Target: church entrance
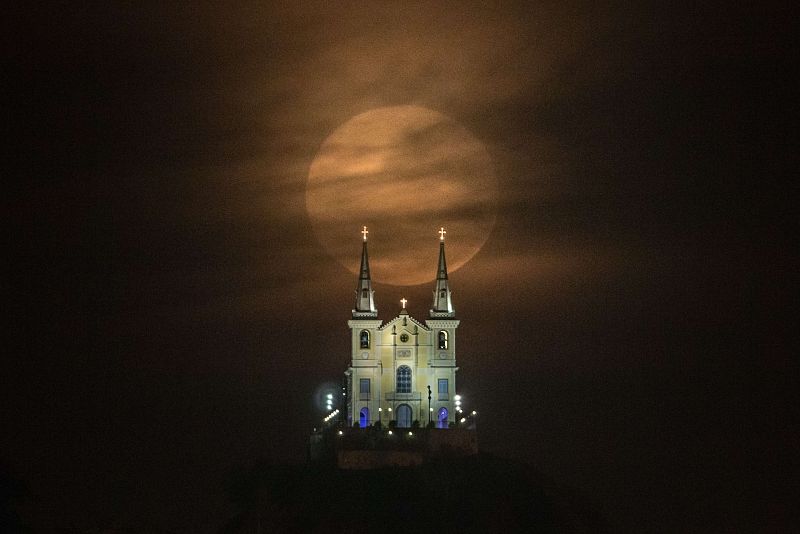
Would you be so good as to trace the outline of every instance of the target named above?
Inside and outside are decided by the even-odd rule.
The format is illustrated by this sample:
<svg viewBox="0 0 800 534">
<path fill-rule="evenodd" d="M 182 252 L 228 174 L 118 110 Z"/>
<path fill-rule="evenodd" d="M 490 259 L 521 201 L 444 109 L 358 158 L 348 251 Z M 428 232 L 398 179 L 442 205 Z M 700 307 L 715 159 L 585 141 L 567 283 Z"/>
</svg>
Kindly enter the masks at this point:
<svg viewBox="0 0 800 534">
<path fill-rule="evenodd" d="M 360 410 L 359 425 L 361 428 L 365 428 L 369 426 L 369 409 L 365 407 Z"/>
<path fill-rule="evenodd" d="M 438 412 L 437 424 L 437 428 L 444 429 L 448 428 L 448 411 L 446 407 L 441 407 Z"/>
<path fill-rule="evenodd" d="M 410 406 L 406 404 L 402 404 L 397 407 L 396 411 L 397 419 L 397 428 L 410 428 L 412 423 L 412 411 Z"/>
</svg>

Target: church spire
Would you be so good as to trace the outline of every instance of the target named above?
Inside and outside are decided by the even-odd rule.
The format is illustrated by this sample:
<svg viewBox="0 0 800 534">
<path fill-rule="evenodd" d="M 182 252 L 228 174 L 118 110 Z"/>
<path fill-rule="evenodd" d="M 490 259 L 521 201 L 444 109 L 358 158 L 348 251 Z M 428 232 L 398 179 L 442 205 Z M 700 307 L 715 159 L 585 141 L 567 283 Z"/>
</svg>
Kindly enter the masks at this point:
<svg viewBox="0 0 800 534">
<path fill-rule="evenodd" d="M 367 234 L 369 233 L 365 225 L 361 231 L 363 238 L 361 264 L 360 272 L 356 294 L 355 307 L 352 311 L 353 318 L 377 318 L 377 311 L 374 300 L 374 292 L 372 289 L 369 265 L 367 245 Z"/>
<path fill-rule="evenodd" d="M 445 255 L 445 243 L 444 243 L 446 231 L 442 226 L 439 231 L 440 243 L 439 259 L 437 272 L 436 285 L 433 294 L 433 303 L 430 312 L 430 317 L 455 317 L 455 311 L 452 304 L 451 293 L 449 286 Z"/>
</svg>

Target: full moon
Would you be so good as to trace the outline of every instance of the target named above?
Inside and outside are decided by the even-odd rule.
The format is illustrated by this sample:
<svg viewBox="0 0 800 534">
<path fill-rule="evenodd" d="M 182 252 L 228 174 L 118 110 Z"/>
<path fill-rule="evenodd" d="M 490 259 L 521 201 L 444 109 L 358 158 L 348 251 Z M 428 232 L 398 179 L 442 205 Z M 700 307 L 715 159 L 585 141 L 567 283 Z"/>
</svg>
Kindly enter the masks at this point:
<svg viewBox="0 0 800 534">
<path fill-rule="evenodd" d="M 452 273 L 469 261 L 485 243 L 495 222 L 497 185 L 489 155 L 482 143 L 465 128 L 444 114 L 423 107 L 407 105 L 374 109 L 353 117 L 335 130 L 325 139 L 310 166 L 306 194 L 307 211 L 318 239 L 330 255 L 356 275 L 359 270 L 362 225 L 369 228 L 370 266 L 373 280 L 392 285 L 407 286 L 425 283 L 435 279 L 438 255 L 439 227 L 446 229 L 448 271 Z"/>
</svg>

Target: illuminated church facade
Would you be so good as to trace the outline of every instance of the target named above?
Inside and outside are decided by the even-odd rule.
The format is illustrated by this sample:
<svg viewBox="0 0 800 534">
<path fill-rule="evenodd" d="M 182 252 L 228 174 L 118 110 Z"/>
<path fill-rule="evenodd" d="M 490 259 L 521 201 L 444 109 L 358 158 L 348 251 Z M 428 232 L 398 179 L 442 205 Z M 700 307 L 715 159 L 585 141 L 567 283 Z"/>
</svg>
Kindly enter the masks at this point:
<svg viewBox="0 0 800 534">
<path fill-rule="evenodd" d="M 394 424 L 398 428 L 433 425 L 438 428 L 447 428 L 456 421 L 460 403 L 456 390 L 456 332 L 460 322 L 456 318 L 448 278 L 445 254 L 445 230 L 440 228 L 438 266 L 429 317 L 423 322 L 412 317 L 405 308 L 406 300 L 402 299 L 399 315 L 385 323 L 379 319 L 370 274 L 367 240 L 368 231 L 364 226 L 360 272 L 352 316 L 348 323 L 351 335 L 351 354 L 350 365 L 346 371 L 345 405 L 347 426 L 367 427 L 380 421 L 383 426 Z"/>
</svg>

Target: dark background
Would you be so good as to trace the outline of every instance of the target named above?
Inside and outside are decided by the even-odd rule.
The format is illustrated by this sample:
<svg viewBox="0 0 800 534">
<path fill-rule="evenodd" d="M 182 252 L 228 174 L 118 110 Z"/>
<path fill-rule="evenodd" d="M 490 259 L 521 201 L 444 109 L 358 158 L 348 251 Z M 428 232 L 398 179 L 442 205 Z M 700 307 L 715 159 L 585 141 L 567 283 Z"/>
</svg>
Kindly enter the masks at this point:
<svg viewBox="0 0 800 534">
<path fill-rule="evenodd" d="M 224 484 L 232 469 L 261 460 L 303 462 L 308 429 L 320 415 L 310 399 L 320 383 L 339 380 L 350 352 L 347 326 L 355 278 L 320 249 L 304 211 L 305 174 L 318 146 L 334 128 L 358 113 L 380 106 L 417 104 L 448 114 L 483 141 L 492 156 L 501 192 L 496 227 L 481 253 L 450 277 L 459 318 L 460 389 L 468 408 L 480 411 L 480 447 L 529 464 L 596 503 L 615 530 L 631 532 L 779 532 L 796 523 L 797 370 L 791 314 L 796 284 L 795 182 L 788 183 L 798 88 L 790 80 L 791 12 L 774 7 L 605 5 L 554 2 L 482 9 L 456 4 L 293 6 L 224 5 L 46 4 L 13 8 L 2 31 L 4 104 L 3 293 L 4 306 L 0 457 L 8 476 L 28 485 L 22 516 L 36 528 L 158 525 L 181 532 L 211 532 L 231 514 Z M 394 317 L 400 296 L 409 298 L 411 315 L 425 318 L 431 286 L 375 287 L 382 319 Z M 436 261 L 436 235 L 420 236 L 418 253 Z M 358 255 L 360 221 L 341 221 L 354 228 L 353 254 Z"/>
</svg>

